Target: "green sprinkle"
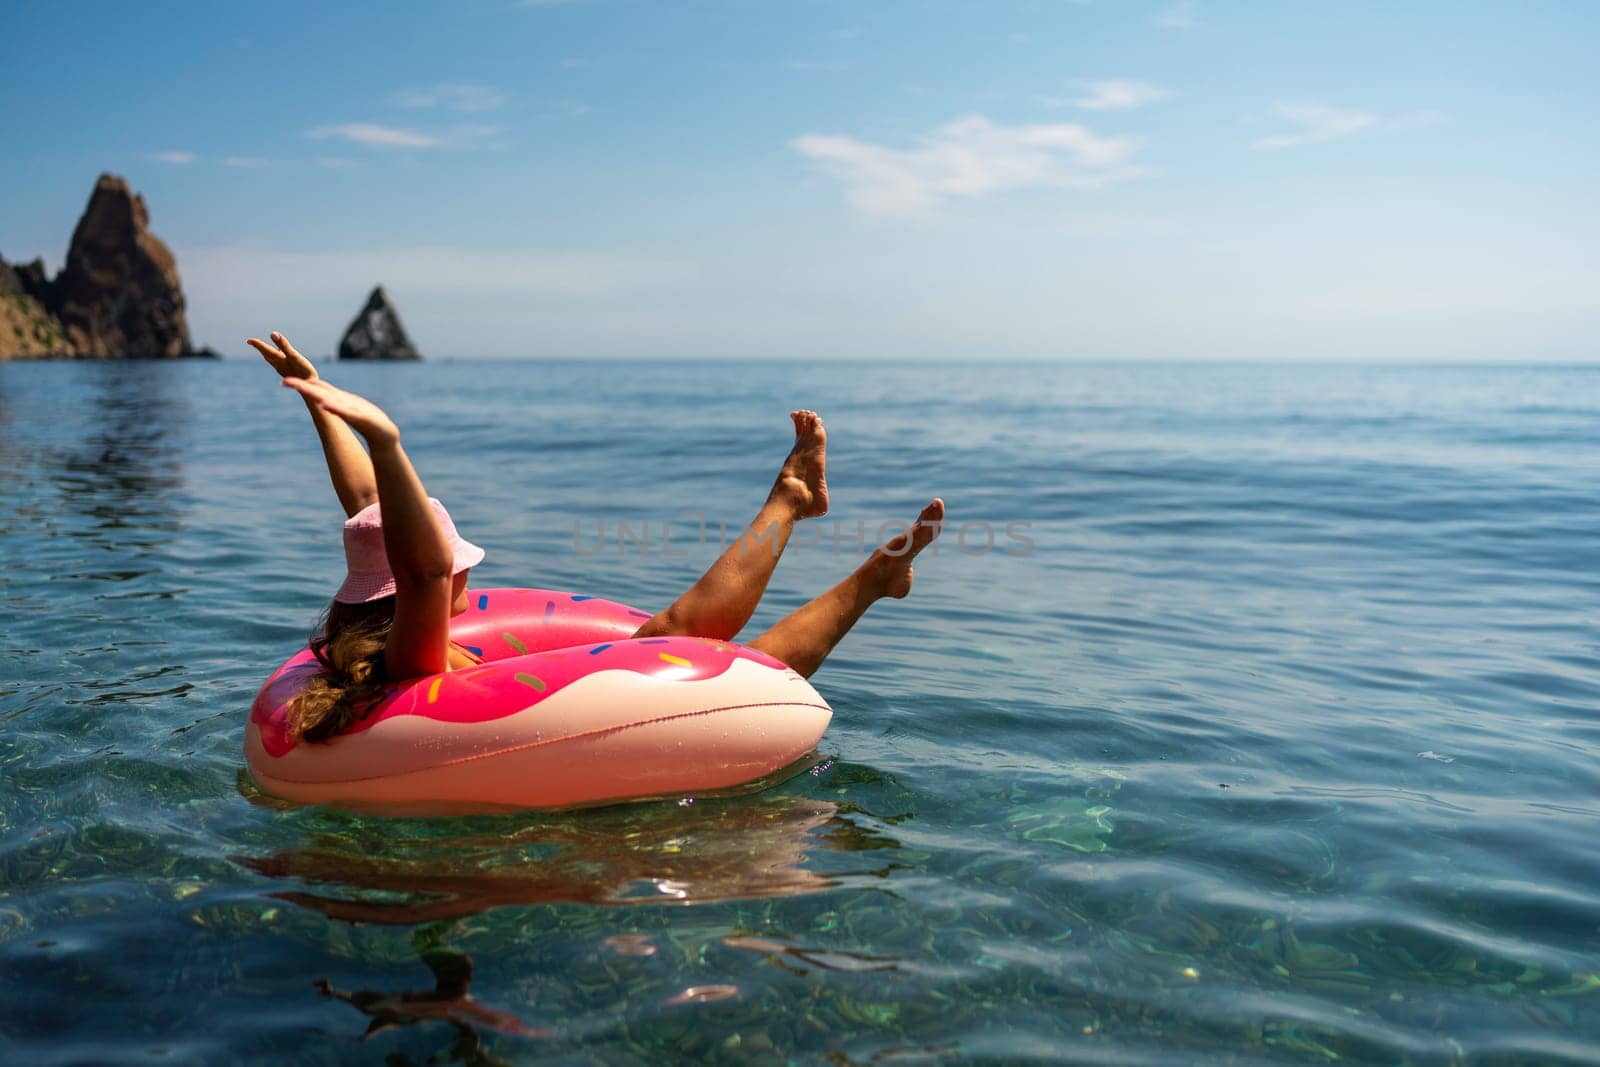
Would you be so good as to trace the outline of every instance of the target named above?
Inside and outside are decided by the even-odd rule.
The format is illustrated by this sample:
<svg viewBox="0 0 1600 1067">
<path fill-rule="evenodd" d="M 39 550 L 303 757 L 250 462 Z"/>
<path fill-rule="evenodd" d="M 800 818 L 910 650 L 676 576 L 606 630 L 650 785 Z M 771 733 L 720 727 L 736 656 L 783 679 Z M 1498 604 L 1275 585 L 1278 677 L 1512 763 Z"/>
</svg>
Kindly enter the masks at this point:
<svg viewBox="0 0 1600 1067">
<path fill-rule="evenodd" d="M 531 687 L 538 691 L 542 692 L 546 690 L 546 684 L 540 679 L 528 673 L 519 672 L 514 675 L 515 680 Z"/>
</svg>

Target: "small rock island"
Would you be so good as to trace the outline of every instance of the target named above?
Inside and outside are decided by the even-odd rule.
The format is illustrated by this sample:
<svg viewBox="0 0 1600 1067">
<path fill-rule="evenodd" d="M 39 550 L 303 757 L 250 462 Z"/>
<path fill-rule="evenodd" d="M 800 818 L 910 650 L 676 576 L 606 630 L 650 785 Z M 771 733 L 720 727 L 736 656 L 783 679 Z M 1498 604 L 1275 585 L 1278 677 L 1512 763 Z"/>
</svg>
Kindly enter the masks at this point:
<svg viewBox="0 0 1600 1067">
<path fill-rule="evenodd" d="M 380 285 L 373 289 L 365 305 L 347 329 L 339 345 L 338 356 L 339 360 L 420 360 L 421 356 L 410 340 L 401 324 L 398 314 L 384 288 Z"/>
<path fill-rule="evenodd" d="M 185 316 L 185 301 L 173 252 L 149 230 L 149 213 L 143 197 L 132 192 L 124 179 L 108 173 L 100 175 L 87 206 L 74 231 L 63 269 L 52 279 L 47 277 L 42 259 L 13 265 L 0 258 L 0 360 L 34 358 L 122 359 L 214 356 L 213 351 L 193 349 Z"/>
</svg>

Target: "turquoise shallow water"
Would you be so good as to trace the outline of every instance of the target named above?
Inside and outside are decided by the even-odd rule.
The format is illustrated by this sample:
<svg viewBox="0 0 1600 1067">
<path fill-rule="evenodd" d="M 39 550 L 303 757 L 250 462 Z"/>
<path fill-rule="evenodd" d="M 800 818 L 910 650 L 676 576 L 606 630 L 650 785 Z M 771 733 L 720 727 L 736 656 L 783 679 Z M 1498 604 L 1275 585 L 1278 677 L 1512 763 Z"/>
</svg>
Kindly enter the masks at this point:
<svg viewBox="0 0 1600 1067">
<path fill-rule="evenodd" d="M 786 409 L 816 406 L 830 424 L 834 516 L 790 549 L 752 633 L 852 566 L 855 528 L 908 517 L 935 492 L 947 498 L 951 528 L 908 600 L 876 608 L 814 679 L 837 713 L 814 767 L 757 795 L 504 817 L 396 821 L 273 804 L 241 774 L 242 719 L 260 678 L 297 646 L 341 573 L 336 511 L 304 413 L 260 365 L 0 365 L 0 1059 L 17 1062 L 587 1062 L 1600 1063 L 1600 631 L 1596 625 L 1600 372 L 1582 369 L 468 364 L 340 368 L 338 378 L 391 408 L 427 483 L 490 555 L 475 582 L 572 588 L 655 608 L 694 578 L 714 552 L 683 507 L 738 524 L 757 506 L 787 445 Z M 652 538 L 618 550 L 617 522 Z"/>
</svg>

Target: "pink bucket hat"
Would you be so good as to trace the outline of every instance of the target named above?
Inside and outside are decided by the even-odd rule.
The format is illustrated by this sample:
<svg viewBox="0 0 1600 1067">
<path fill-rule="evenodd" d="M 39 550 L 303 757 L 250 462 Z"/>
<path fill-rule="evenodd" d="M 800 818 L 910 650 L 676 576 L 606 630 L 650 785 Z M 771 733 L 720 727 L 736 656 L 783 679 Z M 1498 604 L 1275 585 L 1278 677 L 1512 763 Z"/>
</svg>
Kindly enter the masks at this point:
<svg viewBox="0 0 1600 1067">
<path fill-rule="evenodd" d="M 343 525 L 343 540 L 348 570 L 346 579 L 335 594 L 335 601 L 352 604 L 371 601 L 396 593 L 396 584 L 384 546 L 381 511 L 375 502 L 349 518 Z M 453 575 L 478 565 L 485 557 L 484 550 L 460 537 L 446 509 L 437 499 L 428 498 L 438 528 L 453 551 Z"/>
</svg>

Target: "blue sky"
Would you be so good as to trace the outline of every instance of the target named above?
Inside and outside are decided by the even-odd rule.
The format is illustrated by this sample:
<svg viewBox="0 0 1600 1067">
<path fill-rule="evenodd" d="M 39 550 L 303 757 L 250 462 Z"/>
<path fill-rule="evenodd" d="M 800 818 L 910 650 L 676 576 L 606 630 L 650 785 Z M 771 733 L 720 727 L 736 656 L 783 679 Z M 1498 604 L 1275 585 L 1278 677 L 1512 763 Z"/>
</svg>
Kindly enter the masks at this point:
<svg viewBox="0 0 1600 1067">
<path fill-rule="evenodd" d="M 327 353 L 373 283 L 386 283 L 424 354 L 463 357 L 1590 360 L 1600 358 L 1600 123 L 1600 5 L 1585 3 L 1291 3 L 1143 0 L 561 0 L 362 4 L 151 3 L 10 4 L 0 58 L 7 100 L 0 256 L 58 263 L 97 173 L 123 173 L 149 200 L 156 232 L 178 252 L 196 340 L 243 357 L 243 336 L 283 328 L 310 352 Z"/>
</svg>

